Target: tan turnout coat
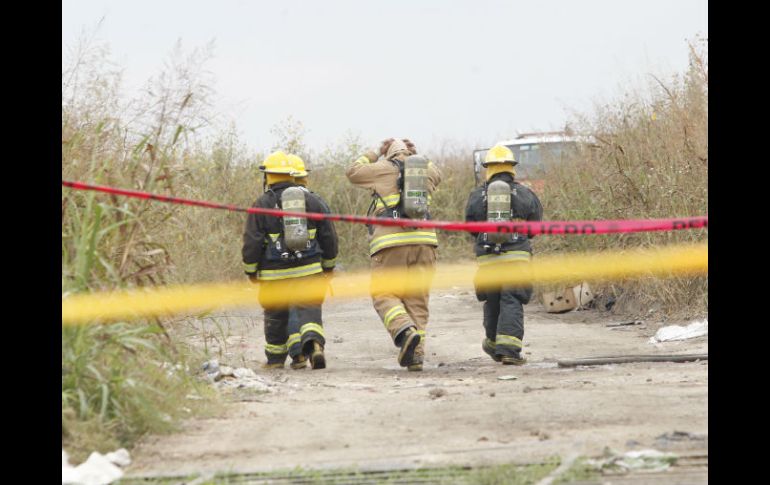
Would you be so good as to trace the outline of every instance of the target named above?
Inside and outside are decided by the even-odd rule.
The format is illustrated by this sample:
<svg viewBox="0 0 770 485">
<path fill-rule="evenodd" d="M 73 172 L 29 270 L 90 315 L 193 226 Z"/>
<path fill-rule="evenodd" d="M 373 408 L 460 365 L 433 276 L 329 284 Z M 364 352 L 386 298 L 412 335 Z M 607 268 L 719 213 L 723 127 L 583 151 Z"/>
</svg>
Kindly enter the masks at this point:
<svg viewBox="0 0 770 485">
<path fill-rule="evenodd" d="M 377 193 L 384 201 L 387 207 L 395 207 L 399 202 L 400 197 L 398 185 L 399 169 L 394 163 L 382 157 L 373 163 L 366 155 L 362 155 L 346 170 L 346 175 L 352 184 L 369 190 L 372 194 Z M 438 246 L 435 230 L 422 228 L 407 228 L 376 225 L 373 232 L 370 236 L 370 256 L 387 247 L 417 244 L 426 244 L 434 246 Z M 430 205 L 430 195 L 435 191 L 441 180 L 441 173 L 433 162 L 428 163 L 428 188 Z M 386 209 L 381 200 L 377 199 L 375 215 L 379 216 Z"/>
</svg>

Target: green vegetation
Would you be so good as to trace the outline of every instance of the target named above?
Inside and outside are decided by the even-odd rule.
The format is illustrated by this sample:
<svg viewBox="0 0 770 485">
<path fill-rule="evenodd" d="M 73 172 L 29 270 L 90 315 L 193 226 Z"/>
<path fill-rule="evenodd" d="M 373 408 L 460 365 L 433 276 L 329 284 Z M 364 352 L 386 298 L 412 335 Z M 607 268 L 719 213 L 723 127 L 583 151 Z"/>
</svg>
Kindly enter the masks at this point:
<svg viewBox="0 0 770 485">
<path fill-rule="evenodd" d="M 187 397 L 206 398 L 210 391 L 195 381 L 188 369 L 196 367 L 200 358 L 181 342 L 174 342 L 160 319 L 152 321 L 69 327 L 62 327 L 62 442 L 75 462 L 85 459 L 91 451 L 109 452 L 120 446 L 131 446 L 139 436 L 149 431 L 160 432 L 170 430 L 178 418 L 207 408 L 201 405 L 186 407 Z M 140 186 L 157 191 L 170 164 L 186 122 L 184 105 L 175 111 L 162 108 L 162 115 L 136 135 L 139 139 L 131 143 L 130 127 L 117 117 L 117 74 L 106 71 L 102 51 L 85 49 L 78 52 L 73 66 L 63 72 L 62 115 L 62 177 L 126 186 Z M 90 193 L 62 190 L 62 298 L 72 293 L 91 290 L 150 285 L 166 282 L 172 263 L 167 243 L 157 238 L 157 228 L 170 220 L 171 213 L 146 203 L 102 197 Z M 158 91 L 160 98 L 150 100 L 149 113 L 172 98 L 173 88 Z M 177 126 L 172 136 L 170 126 Z"/>
<path fill-rule="evenodd" d="M 587 463 L 587 458 L 583 457 L 577 459 L 570 467 L 558 476 L 554 482 L 555 485 L 562 484 L 566 484 L 574 482 L 587 482 L 601 477 L 601 474 L 596 467 Z"/>
<path fill-rule="evenodd" d="M 529 464 L 509 464 L 471 468 L 464 467 L 426 468 L 407 470 L 379 471 L 362 471 L 355 469 L 309 470 L 298 468 L 289 470 L 264 473 L 232 474 L 222 473 L 202 482 L 201 485 L 223 485 L 267 483 L 347 484 L 363 483 L 368 484 L 424 483 L 437 484 L 510 485 L 531 485 L 542 479 L 554 470 L 560 464 L 556 458 L 545 463 Z M 125 479 L 120 481 L 119 485 L 138 485 L 142 484 L 163 485 L 194 479 L 196 477 L 175 477 L 160 479 Z"/>
</svg>

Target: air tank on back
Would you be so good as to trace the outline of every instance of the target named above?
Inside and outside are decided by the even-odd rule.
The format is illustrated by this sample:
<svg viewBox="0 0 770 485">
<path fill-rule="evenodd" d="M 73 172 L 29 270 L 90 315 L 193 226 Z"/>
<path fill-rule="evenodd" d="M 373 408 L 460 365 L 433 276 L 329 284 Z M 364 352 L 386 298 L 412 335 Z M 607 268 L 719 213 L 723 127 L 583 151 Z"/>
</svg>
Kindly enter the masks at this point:
<svg viewBox="0 0 770 485">
<path fill-rule="evenodd" d="M 290 216 L 283 216 L 284 240 L 288 249 L 295 252 L 307 249 L 309 239 L 306 218 Z M 281 208 L 286 211 L 299 212 L 306 212 L 305 197 L 305 192 L 299 187 L 289 187 L 284 190 L 281 195 Z"/>
<path fill-rule="evenodd" d="M 411 155 L 404 160 L 404 187 L 401 195 L 403 211 L 406 216 L 413 219 L 426 219 L 428 215 L 428 160 L 424 157 L 417 155 Z"/>
<path fill-rule="evenodd" d="M 511 222 L 511 189 L 508 183 L 501 180 L 497 180 L 490 183 L 487 187 L 487 222 Z M 508 233 L 496 232 L 487 233 L 487 241 L 496 244 L 501 244 L 510 240 L 510 236 Z"/>
</svg>

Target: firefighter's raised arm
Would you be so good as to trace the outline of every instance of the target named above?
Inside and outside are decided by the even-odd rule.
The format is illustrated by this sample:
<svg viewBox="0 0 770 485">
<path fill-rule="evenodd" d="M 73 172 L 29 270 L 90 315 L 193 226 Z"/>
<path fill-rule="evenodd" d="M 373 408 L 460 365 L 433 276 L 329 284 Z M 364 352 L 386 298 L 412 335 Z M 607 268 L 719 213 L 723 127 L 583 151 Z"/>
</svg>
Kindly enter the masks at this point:
<svg viewBox="0 0 770 485">
<path fill-rule="evenodd" d="M 375 151 L 372 150 L 358 157 L 346 170 L 346 175 L 349 181 L 353 184 L 360 187 L 373 190 L 378 175 L 376 170 L 373 165 L 379 158 Z"/>
</svg>

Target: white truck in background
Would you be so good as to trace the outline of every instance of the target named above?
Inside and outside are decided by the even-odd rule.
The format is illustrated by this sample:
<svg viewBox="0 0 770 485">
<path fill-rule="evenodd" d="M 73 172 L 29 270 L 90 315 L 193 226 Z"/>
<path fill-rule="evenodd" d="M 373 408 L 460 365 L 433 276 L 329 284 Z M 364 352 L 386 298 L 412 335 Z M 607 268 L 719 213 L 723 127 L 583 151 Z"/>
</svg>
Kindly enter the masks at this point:
<svg viewBox="0 0 770 485">
<path fill-rule="evenodd" d="M 579 144 L 595 145 L 594 137 L 575 135 L 566 131 L 559 132 L 537 132 L 520 134 L 515 138 L 497 142 L 511 149 L 518 164 L 516 168 L 516 179 L 538 192 L 542 191 L 545 175 L 552 164 L 561 162 L 567 158 L 576 155 Z M 482 164 L 489 148 L 473 150 L 474 174 L 476 185 L 483 183 L 485 179 L 485 170 Z"/>
</svg>

